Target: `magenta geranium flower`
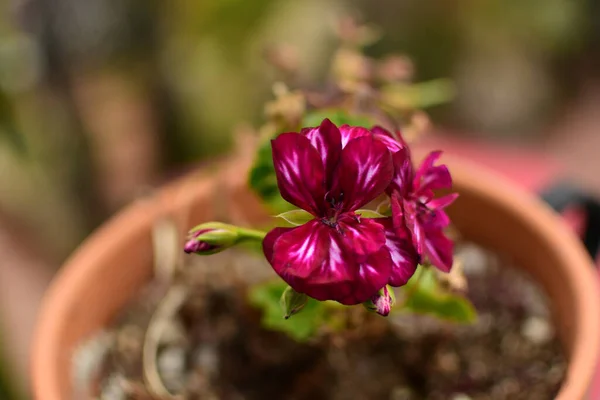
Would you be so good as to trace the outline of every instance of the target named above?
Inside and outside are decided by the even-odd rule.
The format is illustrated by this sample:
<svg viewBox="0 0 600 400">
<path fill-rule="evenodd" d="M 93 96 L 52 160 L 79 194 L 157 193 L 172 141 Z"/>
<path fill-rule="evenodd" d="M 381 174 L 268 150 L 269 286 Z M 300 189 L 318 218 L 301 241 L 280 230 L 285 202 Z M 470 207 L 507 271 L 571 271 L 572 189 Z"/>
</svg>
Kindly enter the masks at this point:
<svg viewBox="0 0 600 400">
<path fill-rule="evenodd" d="M 360 136 L 351 132 L 355 128 L 343 126 L 341 130 L 327 119 L 319 127 L 303 129 L 300 133 L 283 133 L 272 141 L 273 158 L 279 190 L 284 199 L 312 214 L 315 218 L 296 228 L 275 228 L 268 233 L 263 242 L 264 253 L 273 268 L 294 290 L 319 300 L 335 300 L 346 305 L 358 304 L 368 300 L 387 284 L 398 286 L 405 284 L 414 272 L 417 264 L 417 257 L 408 235 L 397 235 L 391 218 L 362 218 L 354 212 L 383 193 L 393 178 L 394 168 L 391 154 L 386 145 L 375 137 L 376 132 L 361 129 Z"/>
<path fill-rule="evenodd" d="M 394 177 L 387 191 L 390 197 L 394 226 L 399 233 L 409 229 L 417 253 L 422 257 L 426 256 L 433 265 L 445 272 L 450 271 L 453 263 L 453 242 L 445 235 L 444 230 L 451 222 L 443 209 L 449 205 L 457 198 L 459 194 L 451 194 L 436 198 L 433 190 L 442 189 L 450 189 L 452 185 L 451 175 L 445 165 L 433 165 L 441 155 L 440 151 L 432 152 L 427 156 L 418 169 L 414 171 L 409 149 L 405 147 L 393 154 L 393 159 L 395 170 Z"/>
<path fill-rule="evenodd" d="M 421 258 L 427 256 L 430 262 L 442 271 L 448 272 L 451 268 L 453 261 L 453 242 L 445 235 L 444 230 L 450 223 L 448 216 L 442 209 L 451 204 L 458 195 L 452 194 L 436 199 L 433 191 L 437 189 L 450 189 L 452 185 L 450 173 L 445 165 L 434 166 L 435 161 L 439 158 L 442 152 L 432 152 L 424 161 L 415 173 L 411 159 L 410 150 L 400 135 L 395 136 L 383 128 L 375 127 L 370 130 L 363 128 L 344 125 L 339 128 L 345 141 L 364 136 L 372 136 L 379 141 L 385 144 L 393 154 L 394 170 L 394 177 L 390 186 L 387 191 L 391 199 L 392 213 L 397 235 L 404 237 L 408 234 L 412 238 L 416 251 Z"/>
<path fill-rule="evenodd" d="M 420 258 L 427 256 L 430 262 L 442 271 L 448 272 L 451 268 L 453 261 L 453 242 L 445 235 L 444 230 L 450 223 L 449 219 L 443 209 L 452 203 L 458 195 L 452 194 L 439 198 L 434 198 L 434 189 L 450 189 L 452 185 L 450 173 L 445 165 L 434 166 L 435 161 L 440 157 L 441 152 L 432 152 L 423 162 L 417 171 L 414 171 L 409 148 L 400 135 L 395 136 L 383 128 L 375 127 L 370 130 L 345 125 L 340 127 L 343 137 L 347 139 L 370 135 L 386 145 L 393 154 L 394 170 L 394 177 L 390 186 L 387 191 L 391 199 L 392 213 L 397 235 L 404 236 L 408 234 L 412 239 L 416 250 Z"/>
</svg>

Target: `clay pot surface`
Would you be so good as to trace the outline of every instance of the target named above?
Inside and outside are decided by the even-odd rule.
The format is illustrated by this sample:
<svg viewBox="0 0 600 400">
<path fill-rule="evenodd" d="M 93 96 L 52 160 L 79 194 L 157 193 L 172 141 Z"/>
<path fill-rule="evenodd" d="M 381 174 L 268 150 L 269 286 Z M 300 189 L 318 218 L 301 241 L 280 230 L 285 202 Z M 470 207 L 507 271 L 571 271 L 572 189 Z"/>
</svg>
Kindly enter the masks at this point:
<svg viewBox="0 0 600 400">
<path fill-rule="evenodd" d="M 91 235 L 65 264 L 46 295 L 35 333 L 32 364 L 34 394 L 37 400 L 63 400 L 71 398 L 72 357 L 78 345 L 107 325 L 152 276 L 152 249 L 151 232 L 154 222 L 160 217 L 175 216 L 184 232 L 193 225 L 209 220 L 228 218 L 237 223 L 250 225 L 263 223 L 267 216 L 257 200 L 245 186 L 245 170 L 238 165 L 222 164 L 213 171 L 187 177 L 166 187 L 150 198 L 139 200 L 124 210 Z M 504 256 L 531 274 L 545 290 L 549 297 L 556 327 L 567 352 L 569 362 L 566 379 L 556 399 L 565 400 L 584 399 L 590 387 L 600 351 L 600 298 L 598 284 L 592 262 L 577 238 L 547 206 L 501 177 L 480 167 L 457 158 L 445 157 L 441 160 L 448 165 L 454 177 L 454 188 L 461 196 L 449 209 L 451 219 L 464 237 Z"/>
</svg>

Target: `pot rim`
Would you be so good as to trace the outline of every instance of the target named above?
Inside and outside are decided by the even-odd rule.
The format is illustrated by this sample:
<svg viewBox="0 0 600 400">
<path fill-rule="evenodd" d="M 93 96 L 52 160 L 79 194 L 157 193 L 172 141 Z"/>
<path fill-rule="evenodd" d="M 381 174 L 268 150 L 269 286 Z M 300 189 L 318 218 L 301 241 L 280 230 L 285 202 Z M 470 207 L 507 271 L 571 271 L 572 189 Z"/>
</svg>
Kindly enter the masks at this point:
<svg viewBox="0 0 600 400">
<path fill-rule="evenodd" d="M 552 246 L 560 259 L 566 261 L 560 265 L 570 265 L 566 270 L 576 310 L 575 322 L 578 327 L 571 351 L 566 376 L 556 399 L 561 400 L 584 399 L 590 387 L 600 353 L 600 294 L 593 264 L 577 237 L 567 229 L 557 215 L 546 205 L 503 177 L 477 164 L 446 155 L 442 158 L 452 171 L 455 184 L 462 190 L 476 194 L 482 201 L 493 202 L 522 219 Z M 116 246 L 116 242 L 143 230 L 149 230 L 154 219 L 197 201 L 202 196 L 216 188 L 214 182 L 225 176 L 236 181 L 230 184 L 234 187 L 240 187 L 246 183 L 240 168 L 236 168 L 236 174 L 211 176 L 199 180 L 186 177 L 166 186 L 158 192 L 159 201 L 136 201 L 106 222 L 87 239 L 66 262 L 57 275 L 43 300 L 34 334 L 31 364 L 34 398 L 42 400 L 61 400 L 61 381 L 56 365 L 61 354 L 59 343 L 61 334 L 68 323 L 69 305 L 77 301 L 75 286 L 87 285 L 86 277 L 90 270 L 101 266 L 89 260 L 98 252 Z M 186 196 L 176 195 L 186 191 Z"/>
<path fill-rule="evenodd" d="M 555 400 L 565 400 L 586 399 L 591 388 L 600 360 L 600 287 L 594 262 L 585 249 L 581 241 L 550 206 L 504 177 L 476 163 L 452 157 L 445 157 L 444 162 L 451 168 L 453 176 L 460 176 L 455 172 L 460 171 L 461 178 L 471 177 L 460 182 L 460 188 L 476 194 L 481 200 L 498 203 L 502 208 L 519 217 L 543 239 L 562 262 L 557 265 L 561 265 L 569 280 L 564 282 L 564 287 L 569 289 L 574 299 L 575 309 L 575 320 L 573 324 L 578 327 L 568 357 L 568 365 L 565 378 Z"/>
</svg>

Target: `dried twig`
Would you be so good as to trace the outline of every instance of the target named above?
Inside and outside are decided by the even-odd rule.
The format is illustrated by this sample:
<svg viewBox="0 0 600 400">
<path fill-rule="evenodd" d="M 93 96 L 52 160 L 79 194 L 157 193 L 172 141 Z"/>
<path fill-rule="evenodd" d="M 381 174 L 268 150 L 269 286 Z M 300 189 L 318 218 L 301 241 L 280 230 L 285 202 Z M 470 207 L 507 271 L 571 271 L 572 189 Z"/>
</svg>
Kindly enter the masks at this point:
<svg viewBox="0 0 600 400">
<path fill-rule="evenodd" d="M 189 290 L 186 286 L 176 285 L 171 287 L 156 309 L 149 323 L 144 342 L 143 353 L 143 373 L 146 384 L 150 393 L 157 398 L 164 399 L 171 399 L 175 398 L 164 385 L 157 368 L 157 356 L 158 350 L 163 333 L 177 312 L 184 303 L 188 297 Z"/>
<path fill-rule="evenodd" d="M 169 218 L 162 218 L 154 224 L 153 231 L 154 267 L 155 277 L 159 282 L 167 284 L 172 281 L 176 273 L 177 268 L 180 263 L 180 253 L 182 252 L 179 245 L 179 237 L 178 228 L 175 222 Z"/>
<path fill-rule="evenodd" d="M 160 376 L 157 365 L 157 355 L 162 336 L 166 329 L 171 324 L 176 313 L 188 297 L 188 289 L 184 286 L 173 284 L 175 278 L 178 271 L 178 267 L 182 265 L 179 229 L 177 222 L 185 222 L 172 219 L 165 216 L 157 221 L 153 230 L 153 243 L 155 276 L 158 281 L 168 286 L 167 292 L 156 308 L 147 327 L 144 340 L 142 356 L 144 380 L 151 395 L 159 399 L 168 399 L 175 398 L 165 386 Z M 190 210 L 183 210 L 187 213 Z"/>
</svg>

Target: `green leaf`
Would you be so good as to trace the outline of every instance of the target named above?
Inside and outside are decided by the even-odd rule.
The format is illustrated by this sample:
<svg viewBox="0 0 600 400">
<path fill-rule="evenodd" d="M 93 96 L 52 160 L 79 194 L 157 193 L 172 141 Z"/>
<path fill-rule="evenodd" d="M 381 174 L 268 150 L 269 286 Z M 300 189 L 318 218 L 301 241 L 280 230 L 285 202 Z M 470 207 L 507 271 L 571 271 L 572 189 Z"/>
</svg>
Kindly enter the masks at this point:
<svg viewBox="0 0 600 400">
<path fill-rule="evenodd" d="M 463 296 L 449 292 L 443 289 L 436 278 L 435 273 L 431 267 L 419 266 L 415 274 L 404 287 L 405 293 L 407 297 L 403 306 L 394 309 L 400 311 L 409 311 L 422 314 L 432 315 L 441 319 L 449 321 L 468 324 L 474 322 L 476 318 L 476 310 L 468 299 Z"/>
<path fill-rule="evenodd" d="M 20 156 L 24 156 L 27 152 L 27 145 L 24 137 L 18 130 L 14 114 L 12 103 L 12 99 L 10 99 L 6 93 L 0 91 L 0 143 L 4 141 Z"/>
<path fill-rule="evenodd" d="M 297 292 L 292 288 L 288 286 L 284 291 L 280 299 L 280 304 L 282 309 L 284 313 L 284 318 L 288 319 L 294 315 L 302 311 L 306 304 L 308 300 L 308 296 L 306 294 Z"/>
<path fill-rule="evenodd" d="M 8 144 L 18 155 L 22 156 L 26 154 L 27 150 L 27 146 L 24 139 L 22 135 L 20 134 L 10 126 L 0 126 L 0 140 L 5 140 Z"/>
<path fill-rule="evenodd" d="M 299 342 L 305 342 L 316 334 L 323 321 L 325 312 L 325 307 L 323 303 L 309 297 L 301 312 L 286 320 L 280 303 L 281 297 L 287 286 L 284 281 L 278 280 L 255 286 L 252 288 L 249 294 L 250 303 L 256 307 L 262 310 L 262 317 L 261 322 L 264 327 L 268 329 L 282 332 Z"/>
<path fill-rule="evenodd" d="M 383 201 L 377 206 L 376 212 L 384 216 L 391 216 L 391 204 L 389 199 L 387 199 Z"/>
<path fill-rule="evenodd" d="M 338 126 L 345 124 L 370 128 L 377 124 L 369 115 L 353 115 L 342 109 L 325 109 L 323 110 L 316 110 L 306 113 L 302 121 L 302 127 L 310 127 L 319 126 L 325 118 L 329 118 L 332 122 Z"/>
<path fill-rule="evenodd" d="M 455 99 L 456 91 L 454 82 L 449 79 L 442 78 L 413 84 L 396 84 L 390 85 L 383 89 L 382 96 L 383 102 L 395 108 L 405 110 L 423 109 L 447 103 Z"/>
<path fill-rule="evenodd" d="M 249 185 L 262 200 L 266 204 L 268 208 L 274 212 L 279 213 L 291 210 L 295 208 L 294 206 L 284 200 L 281 196 L 278 189 L 277 182 L 272 160 L 272 153 L 270 140 L 266 140 L 259 149 L 249 175 Z"/>
<path fill-rule="evenodd" d="M 275 213 L 280 213 L 293 210 L 295 207 L 284 200 L 281 196 L 278 189 L 276 177 L 272 161 L 272 153 L 270 140 L 278 135 L 274 135 L 263 143 L 258 150 L 254 163 L 250 171 L 248 181 L 249 185 L 262 200 L 271 211 Z M 371 127 L 375 125 L 374 121 L 367 116 L 359 115 L 352 115 L 341 109 L 330 109 L 328 110 L 317 110 L 306 114 L 302 122 L 302 127 L 310 127 L 319 126 L 324 118 L 328 118 L 337 125 L 347 124 L 356 126 Z"/>
<path fill-rule="evenodd" d="M 291 211 L 285 212 L 278 215 L 276 217 L 284 219 L 287 222 L 295 226 L 303 225 L 305 223 L 315 218 L 314 216 L 308 212 L 304 210 L 297 209 Z"/>
<path fill-rule="evenodd" d="M 381 214 L 376 211 L 367 209 L 360 209 L 355 211 L 355 213 L 365 218 L 383 218 L 386 216 Z"/>
</svg>

